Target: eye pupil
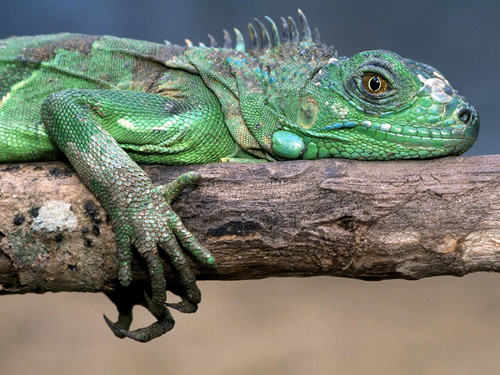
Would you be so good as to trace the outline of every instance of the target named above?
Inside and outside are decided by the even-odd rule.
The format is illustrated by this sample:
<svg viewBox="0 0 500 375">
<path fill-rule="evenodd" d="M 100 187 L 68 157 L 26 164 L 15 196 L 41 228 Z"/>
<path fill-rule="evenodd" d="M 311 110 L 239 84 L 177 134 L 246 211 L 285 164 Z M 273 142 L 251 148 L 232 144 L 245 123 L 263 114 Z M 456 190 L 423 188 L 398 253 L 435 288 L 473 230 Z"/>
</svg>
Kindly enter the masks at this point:
<svg viewBox="0 0 500 375">
<path fill-rule="evenodd" d="M 369 81 L 369 87 L 371 91 L 375 92 L 379 91 L 381 87 L 381 83 L 380 79 L 376 76 L 373 76 Z"/>
</svg>

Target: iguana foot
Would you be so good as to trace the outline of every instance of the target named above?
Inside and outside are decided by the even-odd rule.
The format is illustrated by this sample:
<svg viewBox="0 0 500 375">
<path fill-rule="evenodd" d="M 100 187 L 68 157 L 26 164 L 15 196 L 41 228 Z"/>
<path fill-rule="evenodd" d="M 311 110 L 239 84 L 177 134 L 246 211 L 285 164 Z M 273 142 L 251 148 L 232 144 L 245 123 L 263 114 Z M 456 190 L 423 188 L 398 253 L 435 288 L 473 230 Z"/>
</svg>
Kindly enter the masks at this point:
<svg viewBox="0 0 500 375">
<path fill-rule="evenodd" d="M 147 327 L 138 329 L 131 331 L 121 328 L 118 323 L 112 323 L 104 314 L 103 316 L 106 322 L 110 328 L 117 337 L 122 338 L 128 337 L 137 341 L 142 342 L 147 342 L 158 337 L 171 330 L 174 326 L 175 322 L 168 309 L 165 306 L 163 317 L 157 317 L 158 320 Z"/>
<path fill-rule="evenodd" d="M 119 313 L 117 323 L 112 322 L 106 315 L 103 315 L 105 321 L 115 335 L 120 338 L 128 337 L 141 342 L 146 342 L 162 335 L 170 330 L 174 327 L 175 322 L 167 308 L 165 306 L 163 312 L 160 316 L 156 316 L 157 321 L 147 327 L 131 331 L 129 329 L 133 319 L 132 309 L 136 305 L 140 305 L 148 308 L 150 301 L 144 291 L 144 288 L 137 284 L 128 288 L 118 288 L 118 290 L 106 294 L 115 305 Z"/>
<path fill-rule="evenodd" d="M 167 305 L 182 312 L 195 312 L 201 299 L 201 294 L 196 284 L 195 276 L 188 263 L 186 255 L 182 251 L 181 245 L 198 261 L 206 267 L 216 269 L 215 259 L 195 238 L 186 228 L 179 217 L 170 207 L 171 202 L 185 187 L 193 185 L 201 179 L 200 173 L 190 172 L 180 176 L 169 184 L 150 188 L 150 196 L 146 200 L 130 201 L 125 213 L 111 213 L 111 217 L 115 219 L 114 224 L 119 260 L 119 281 L 123 287 L 129 286 L 132 280 L 131 264 L 132 258 L 131 245 L 135 245 L 140 255 L 146 261 L 151 281 L 151 297 L 134 289 L 130 297 L 126 294 L 108 295 L 117 306 L 119 313 L 118 321 L 114 324 L 105 316 L 106 322 L 117 337 L 127 337 L 144 342 L 159 336 L 173 328 L 174 322 L 165 302 L 166 298 L 166 283 L 162 264 L 158 252 L 158 247 L 166 254 L 171 264 L 178 274 L 179 282 L 182 287 L 181 302 Z M 132 307 L 138 304 L 146 307 L 158 321 L 145 328 L 129 331 L 132 320 Z"/>
</svg>

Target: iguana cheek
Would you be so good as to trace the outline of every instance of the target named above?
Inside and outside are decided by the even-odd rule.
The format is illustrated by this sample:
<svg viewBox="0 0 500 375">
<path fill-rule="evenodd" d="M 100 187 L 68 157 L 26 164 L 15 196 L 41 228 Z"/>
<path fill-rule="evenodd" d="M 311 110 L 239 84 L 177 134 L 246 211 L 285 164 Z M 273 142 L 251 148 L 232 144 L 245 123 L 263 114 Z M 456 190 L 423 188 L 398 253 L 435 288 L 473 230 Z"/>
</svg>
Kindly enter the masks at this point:
<svg viewBox="0 0 500 375">
<path fill-rule="evenodd" d="M 278 156 L 288 159 L 296 159 L 300 157 L 304 151 L 305 147 L 305 143 L 301 137 L 293 133 L 283 130 L 279 130 L 274 133 L 272 139 L 272 149 L 274 153 Z"/>
<path fill-rule="evenodd" d="M 310 129 L 315 123 L 318 116 L 318 104 L 316 100 L 311 95 L 307 95 L 301 98 L 300 107 L 297 119 L 297 124 L 302 127 L 306 129 Z"/>
</svg>

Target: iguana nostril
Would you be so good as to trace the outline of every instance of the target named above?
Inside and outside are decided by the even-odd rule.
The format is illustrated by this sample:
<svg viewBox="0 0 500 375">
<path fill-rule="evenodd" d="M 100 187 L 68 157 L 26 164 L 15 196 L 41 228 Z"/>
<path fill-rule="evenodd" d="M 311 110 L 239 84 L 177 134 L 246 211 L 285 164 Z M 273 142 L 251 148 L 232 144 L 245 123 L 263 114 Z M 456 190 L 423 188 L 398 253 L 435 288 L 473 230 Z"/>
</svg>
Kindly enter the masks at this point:
<svg viewBox="0 0 500 375">
<path fill-rule="evenodd" d="M 465 124 L 467 125 L 470 121 L 472 116 L 470 110 L 466 109 L 462 109 L 458 114 L 458 118 Z"/>
</svg>

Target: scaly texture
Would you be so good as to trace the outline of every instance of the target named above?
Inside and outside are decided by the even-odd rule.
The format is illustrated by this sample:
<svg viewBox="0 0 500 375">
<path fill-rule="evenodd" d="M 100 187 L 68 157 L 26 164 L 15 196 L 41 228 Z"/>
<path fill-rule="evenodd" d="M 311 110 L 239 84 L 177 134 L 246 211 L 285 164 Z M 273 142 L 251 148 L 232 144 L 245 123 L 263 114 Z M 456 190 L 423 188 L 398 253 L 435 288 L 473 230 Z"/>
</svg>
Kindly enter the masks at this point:
<svg viewBox="0 0 500 375">
<path fill-rule="evenodd" d="M 149 178 L 136 163 L 188 164 L 247 159 L 276 160 L 339 157 L 366 160 L 425 158 L 459 154 L 470 148 L 478 135 L 479 121 L 477 113 L 450 85 L 443 75 L 433 68 L 386 51 L 362 52 L 350 58 L 339 57 L 334 49 L 321 43 L 316 29 L 315 40 L 303 13 L 299 10 L 301 32 L 292 18 L 282 19 L 282 33 L 269 17 L 270 33 L 260 20 L 256 20 L 257 29 L 249 24 L 249 53 L 240 30 L 235 29 L 236 45 L 232 50 L 230 33 L 224 31 L 224 48 L 217 48 L 213 36 L 209 47 L 186 40 L 186 47 L 116 38 L 69 34 L 9 38 L 0 42 L 0 162 L 60 159 L 65 155 L 85 183 L 107 210 L 114 229 L 120 262 L 119 281 L 125 289 L 109 295 L 120 311 L 117 323 L 106 320 L 116 336 L 148 341 L 171 329 L 174 323 L 167 306 L 186 312 L 195 312 L 201 297 L 182 247 L 197 261 L 215 268 L 215 259 L 193 237 L 170 207 L 171 200 L 186 186 L 197 183 L 199 174 L 186 174 L 167 186 L 153 186 Z M 175 304 L 165 304 L 166 285 L 158 253 L 159 249 L 167 255 L 178 274 L 182 290 L 176 290 L 183 300 Z M 142 256 L 149 271 L 151 286 L 145 289 L 132 283 L 131 264 L 133 247 Z M 132 307 L 137 304 L 147 307 L 157 320 L 151 326 L 131 331 Z"/>
</svg>

